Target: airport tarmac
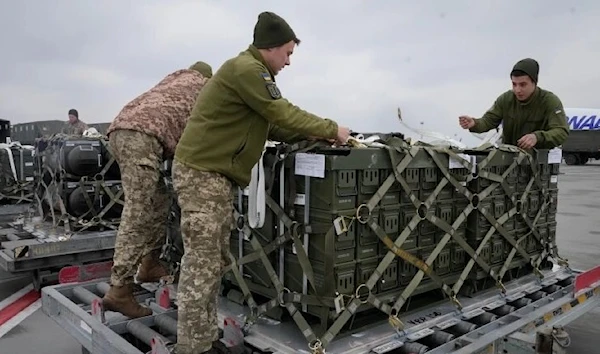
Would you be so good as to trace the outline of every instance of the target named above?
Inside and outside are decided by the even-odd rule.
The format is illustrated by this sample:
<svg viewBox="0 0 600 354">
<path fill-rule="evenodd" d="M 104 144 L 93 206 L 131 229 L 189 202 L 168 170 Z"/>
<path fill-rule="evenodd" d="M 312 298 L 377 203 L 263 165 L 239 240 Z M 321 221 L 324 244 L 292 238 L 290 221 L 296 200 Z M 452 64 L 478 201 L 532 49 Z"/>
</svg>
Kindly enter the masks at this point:
<svg viewBox="0 0 600 354">
<path fill-rule="evenodd" d="M 559 187 L 557 236 L 560 255 L 567 258 L 573 268 L 587 269 L 600 264 L 600 219 L 595 215 L 595 211 L 600 209 L 600 163 L 594 162 L 584 166 L 570 166 L 562 165 L 559 180 Z M 81 348 L 79 343 L 39 309 L 40 299 L 22 311 L 21 317 L 10 323 L 0 324 L 0 354 L 31 354 L 35 353 L 62 354 L 81 354 Z M 599 307 L 576 320 L 566 328 L 571 337 L 571 344 L 568 350 L 568 354 L 583 353 L 600 353 L 600 323 L 599 319 L 600 309 Z M 16 278 L 8 274 L 0 274 L 0 310 L 3 301 L 18 291 L 25 292 L 30 284 L 30 278 Z"/>
</svg>

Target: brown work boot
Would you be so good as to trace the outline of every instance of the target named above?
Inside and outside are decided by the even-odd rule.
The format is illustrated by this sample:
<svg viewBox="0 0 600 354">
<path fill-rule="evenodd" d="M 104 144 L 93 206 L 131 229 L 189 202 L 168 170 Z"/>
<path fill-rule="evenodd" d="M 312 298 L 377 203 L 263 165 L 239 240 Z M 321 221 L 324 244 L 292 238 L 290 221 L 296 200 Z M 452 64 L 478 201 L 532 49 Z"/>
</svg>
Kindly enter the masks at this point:
<svg viewBox="0 0 600 354">
<path fill-rule="evenodd" d="M 137 318 L 151 315 L 152 311 L 149 309 L 140 305 L 133 296 L 133 284 L 129 284 L 122 286 L 111 286 L 109 290 L 103 298 L 104 309 L 110 311 L 119 312 L 130 318 Z"/>
<path fill-rule="evenodd" d="M 162 277 L 169 275 L 168 271 L 161 265 L 158 258 L 159 254 L 156 250 L 142 257 L 141 263 L 136 276 L 136 280 L 141 283 L 159 282 Z"/>
<path fill-rule="evenodd" d="M 212 345 L 212 349 L 215 350 L 216 353 L 223 354 L 230 354 L 231 352 L 229 349 L 222 341 L 218 340 L 216 341 L 214 341 Z"/>
</svg>

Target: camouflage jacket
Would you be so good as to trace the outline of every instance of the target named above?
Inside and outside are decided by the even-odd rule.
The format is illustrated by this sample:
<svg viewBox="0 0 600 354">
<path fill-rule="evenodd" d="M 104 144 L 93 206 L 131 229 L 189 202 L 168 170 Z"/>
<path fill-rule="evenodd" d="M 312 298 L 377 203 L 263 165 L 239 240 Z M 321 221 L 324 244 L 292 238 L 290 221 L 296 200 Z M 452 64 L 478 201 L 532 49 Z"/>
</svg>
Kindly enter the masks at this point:
<svg viewBox="0 0 600 354">
<path fill-rule="evenodd" d="M 176 160 L 195 169 L 220 173 L 244 188 L 250 181 L 252 167 L 256 164 L 260 157 L 267 139 L 283 142 L 291 142 L 308 136 L 333 139 L 337 137 L 338 124 L 334 121 L 322 118 L 301 109 L 284 98 L 275 83 L 275 77 L 257 49 L 251 45 L 248 49 L 237 56 L 225 62 L 202 90 L 175 153 Z"/>
<path fill-rule="evenodd" d="M 164 148 L 164 157 L 169 158 L 173 156 L 176 146 L 182 134 L 197 96 L 208 79 L 204 78 L 200 73 L 194 70 L 184 69 L 170 74 L 152 88 L 134 99 L 123 108 L 108 128 L 107 135 L 118 129 L 124 129 L 142 132 L 155 137 L 160 141 Z"/>
<path fill-rule="evenodd" d="M 518 140 L 524 135 L 532 133 L 536 134 L 537 142 L 535 148 L 542 149 L 550 149 L 563 144 L 569 134 L 569 128 L 566 115 L 561 100 L 554 94 L 538 87 L 531 97 L 525 102 L 519 102 L 511 90 L 507 91 L 498 97 L 491 108 L 479 119 L 475 119 L 475 126 L 470 129 L 471 132 L 482 133 L 497 128 L 501 123 L 503 127 L 503 143 L 507 144 L 516 145 Z"/>
<path fill-rule="evenodd" d="M 82 135 L 84 131 L 88 129 L 88 128 L 87 124 L 80 120 L 79 120 L 74 124 L 69 123 L 71 122 L 66 122 L 61 132 L 64 134 L 71 135 Z"/>
</svg>

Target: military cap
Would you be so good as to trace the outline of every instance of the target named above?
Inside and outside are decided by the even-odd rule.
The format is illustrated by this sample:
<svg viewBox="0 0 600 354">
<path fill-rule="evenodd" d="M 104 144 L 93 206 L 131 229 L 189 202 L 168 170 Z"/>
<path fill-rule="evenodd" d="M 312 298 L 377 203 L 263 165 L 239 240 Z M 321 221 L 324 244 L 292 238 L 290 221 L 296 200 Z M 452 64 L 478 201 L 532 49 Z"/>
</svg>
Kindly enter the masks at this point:
<svg viewBox="0 0 600 354">
<path fill-rule="evenodd" d="M 535 60 L 530 58 L 526 58 L 519 61 L 515 64 L 511 72 L 511 76 L 513 76 L 515 72 L 522 72 L 528 75 L 532 80 L 532 81 L 537 83 L 538 79 L 539 71 L 539 63 Z"/>
<path fill-rule="evenodd" d="M 189 69 L 194 70 L 200 73 L 206 78 L 211 78 L 212 76 L 212 69 L 210 65 L 202 61 L 199 61 L 189 67 Z"/>
<path fill-rule="evenodd" d="M 293 40 L 299 43 L 299 41 L 294 32 L 287 22 L 283 18 L 272 12 L 263 12 L 259 14 L 257 22 L 254 28 L 253 43 L 254 46 L 259 49 L 266 49 L 278 47 L 287 43 Z"/>
</svg>

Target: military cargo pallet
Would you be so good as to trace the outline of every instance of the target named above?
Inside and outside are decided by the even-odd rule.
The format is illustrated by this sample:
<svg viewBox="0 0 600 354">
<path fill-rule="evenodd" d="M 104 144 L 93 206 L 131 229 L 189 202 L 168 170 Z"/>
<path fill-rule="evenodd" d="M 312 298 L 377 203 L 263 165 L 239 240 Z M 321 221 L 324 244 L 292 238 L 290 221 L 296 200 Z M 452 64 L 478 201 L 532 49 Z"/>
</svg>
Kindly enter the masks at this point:
<svg viewBox="0 0 600 354">
<path fill-rule="evenodd" d="M 36 159 L 36 201 L 39 215 L 56 226 L 63 226 L 66 232 L 98 229 L 100 227 L 116 229 L 120 221 L 120 216 L 124 202 L 124 198 L 120 178 L 120 171 L 118 165 L 112 156 L 106 140 L 100 137 L 77 137 L 65 135 L 59 135 L 49 138 L 37 139 L 35 143 Z"/>
<path fill-rule="evenodd" d="M 430 146 L 411 146 L 396 137 L 376 146 L 355 148 L 339 148 L 282 145 L 266 150 L 264 164 L 266 216 L 264 225 L 255 229 L 250 228 L 247 205 L 257 200 L 254 195 L 236 197 L 237 230 L 232 233 L 231 250 L 234 258 L 225 279 L 242 292 L 242 298 L 253 310 L 253 318 L 284 304 L 310 343 L 320 342 L 324 347 L 359 313 L 369 309 L 384 314 L 400 328 L 397 318 L 417 295 L 436 288 L 460 309 L 462 305 L 456 296 L 494 286 L 501 292 L 505 291 L 504 281 L 531 273 L 541 276 L 543 270 L 552 266 L 550 259 L 562 264 L 564 260 L 558 256 L 555 242 L 556 180 L 560 159 L 546 149 L 530 154 L 511 146 L 463 151 Z M 316 315 L 319 320 L 317 326 L 307 323 L 306 314 Z M 253 296 L 267 297 L 259 306 Z"/>
<path fill-rule="evenodd" d="M 85 231 L 80 233 L 68 235 L 60 232 L 51 223 L 32 220 L 26 217 L 27 213 L 23 213 L 19 216 L 0 222 L 0 268 L 9 273 L 16 275 L 31 274 L 34 288 L 40 290 L 42 286 L 58 282 L 59 271 L 65 266 L 89 264 L 112 259 L 116 234 L 115 230 L 101 231 Z"/>
<path fill-rule="evenodd" d="M 568 345 L 570 337 L 560 328 L 600 305 L 600 266 L 585 273 L 564 268 L 544 272 L 544 281 L 531 274 L 506 283 L 507 294 L 500 294 L 492 289 L 481 292 L 472 297 L 458 297 L 464 308 L 458 312 L 450 300 L 439 301 L 399 316 L 398 320 L 406 325 L 400 332 L 384 320 L 339 335 L 325 348 L 328 354 L 416 353 L 427 354 L 497 354 L 511 352 L 530 354 L 539 353 L 535 348 L 544 343 L 558 347 Z M 136 288 L 135 295 L 138 302 L 150 307 L 153 315 L 131 320 L 121 314 L 103 310 L 101 298 L 108 289 L 108 278 L 46 287 L 42 291 L 42 310 L 81 344 L 83 353 L 102 354 L 115 354 L 170 353 L 177 340 L 177 290 L 175 286 L 160 287 L 154 284 L 143 284 Z M 242 328 L 242 320 L 252 315 L 248 307 L 238 305 L 220 295 L 218 310 L 218 321 L 222 341 L 235 353 L 262 354 L 322 353 L 318 345 L 308 347 L 301 331 L 292 323 L 261 318 L 249 328 Z"/>
</svg>

